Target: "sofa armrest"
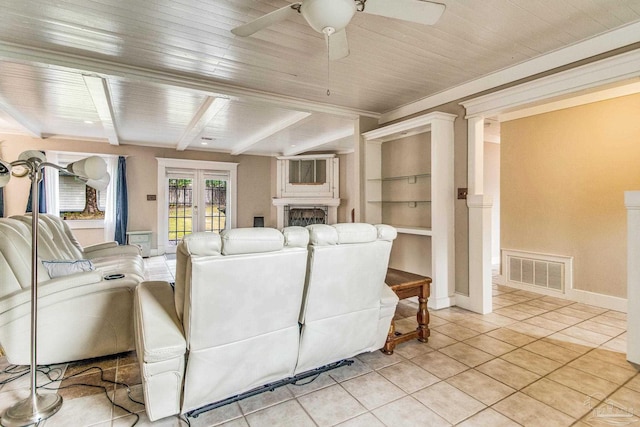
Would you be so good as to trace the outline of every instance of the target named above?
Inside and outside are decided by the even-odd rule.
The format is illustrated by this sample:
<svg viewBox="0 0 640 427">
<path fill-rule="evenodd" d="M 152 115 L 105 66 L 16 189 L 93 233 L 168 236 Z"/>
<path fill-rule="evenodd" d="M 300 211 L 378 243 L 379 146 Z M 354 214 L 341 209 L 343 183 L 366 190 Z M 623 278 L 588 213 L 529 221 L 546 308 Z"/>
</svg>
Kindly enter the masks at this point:
<svg viewBox="0 0 640 427">
<path fill-rule="evenodd" d="M 104 242 L 87 246 L 83 247 L 83 252 L 87 253 L 94 252 L 92 251 L 103 249 L 115 247 L 119 246 L 118 242 L 114 241 L 110 241 L 108 242 Z"/>
<path fill-rule="evenodd" d="M 173 291 L 168 282 L 143 282 L 136 288 L 134 304 L 136 334 L 140 348 L 138 348 L 138 357 L 142 358 L 144 363 L 154 363 L 184 356 L 186 349 L 186 342 L 181 324 L 175 311 Z"/>
<path fill-rule="evenodd" d="M 85 250 L 84 255 L 89 259 L 94 259 L 108 257 L 118 257 L 125 256 L 129 257 L 134 256 L 141 256 L 141 252 L 140 248 L 134 245 L 117 245 L 113 246 L 97 247 L 90 250 Z"/>
</svg>

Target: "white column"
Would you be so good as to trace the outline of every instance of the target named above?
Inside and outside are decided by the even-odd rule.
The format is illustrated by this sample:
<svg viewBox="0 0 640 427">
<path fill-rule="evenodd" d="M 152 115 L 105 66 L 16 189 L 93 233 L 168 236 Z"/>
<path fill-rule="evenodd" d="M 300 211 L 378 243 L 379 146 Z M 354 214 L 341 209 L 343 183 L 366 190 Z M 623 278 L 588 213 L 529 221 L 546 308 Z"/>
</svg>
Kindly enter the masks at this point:
<svg viewBox="0 0 640 427">
<path fill-rule="evenodd" d="M 491 257 L 491 233 L 492 217 L 491 212 L 493 204 L 492 197 L 488 195 L 469 195 L 466 200 L 469 211 L 469 296 L 456 295 L 456 304 L 461 307 L 482 314 L 486 314 L 492 312 Z"/>
<path fill-rule="evenodd" d="M 432 275 L 431 296 L 429 300 L 429 307 L 436 309 L 448 307 L 454 304 L 455 282 L 454 195 L 455 190 L 454 181 L 454 136 L 453 121 L 446 119 L 434 118 L 431 125 L 431 191 L 432 227 Z"/>
<path fill-rule="evenodd" d="M 468 120 L 468 194 L 483 194 L 484 170 L 484 117 L 470 117 Z"/>
<path fill-rule="evenodd" d="M 627 191 L 625 194 L 625 205 L 627 209 L 627 245 L 628 249 L 627 256 L 627 299 L 628 303 L 627 318 L 627 360 L 636 364 L 640 364 L 640 191 Z"/>
</svg>

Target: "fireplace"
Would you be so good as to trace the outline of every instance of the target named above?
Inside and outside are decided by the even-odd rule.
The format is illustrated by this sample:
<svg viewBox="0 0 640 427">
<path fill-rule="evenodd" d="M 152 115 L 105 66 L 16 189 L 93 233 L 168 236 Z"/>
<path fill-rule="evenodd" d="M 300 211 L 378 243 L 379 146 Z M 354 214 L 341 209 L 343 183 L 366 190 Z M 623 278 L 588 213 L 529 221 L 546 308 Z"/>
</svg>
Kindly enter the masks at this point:
<svg viewBox="0 0 640 427">
<path fill-rule="evenodd" d="M 326 224 L 328 220 L 328 206 L 323 206 L 305 207 L 299 206 L 295 207 L 289 206 L 285 206 L 284 210 L 285 220 L 285 226 L 300 226 L 304 227 L 308 225 L 317 224 Z"/>
<path fill-rule="evenodd" d="M 337 222 L 337 209 L 340 204 L 339 193 L 339 169 L 338 158 L 332 154 L 323 154 L 286 157 L 278 157 L 277 162 L 277 194 L 272 203 L 277 209 L 277 227 L 282 228 L 288 226 L 304 226 L 321 223 L 326 224 L 333 224 Z"/>
</svg>

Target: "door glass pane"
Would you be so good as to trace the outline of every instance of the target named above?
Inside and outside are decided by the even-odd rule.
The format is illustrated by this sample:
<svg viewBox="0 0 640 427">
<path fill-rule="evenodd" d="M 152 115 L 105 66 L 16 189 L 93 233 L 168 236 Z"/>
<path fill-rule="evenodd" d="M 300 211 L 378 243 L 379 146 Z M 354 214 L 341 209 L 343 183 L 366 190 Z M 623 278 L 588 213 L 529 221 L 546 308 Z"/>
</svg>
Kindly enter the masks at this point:
<svg viewBox="0 0 640 427">
<path fill-rule="evenodd" d="M 220 231 L 226 228 L 226 216 L 227 186 L 227 181 L 223 180 L 219 180 L 205 179 L 205 231 L 221 232 Z"/>
<path fill-rule="evenodd" d="M 193 221 L 193 179 L 179 179 L 169 178 L 169 187 L 168 198 L 169 202 L 168 225 L 168 239 L 170 245 L 177 245 L 185 234 L 192 233 L 193 229 L 192 223 Z"/>
</svg>

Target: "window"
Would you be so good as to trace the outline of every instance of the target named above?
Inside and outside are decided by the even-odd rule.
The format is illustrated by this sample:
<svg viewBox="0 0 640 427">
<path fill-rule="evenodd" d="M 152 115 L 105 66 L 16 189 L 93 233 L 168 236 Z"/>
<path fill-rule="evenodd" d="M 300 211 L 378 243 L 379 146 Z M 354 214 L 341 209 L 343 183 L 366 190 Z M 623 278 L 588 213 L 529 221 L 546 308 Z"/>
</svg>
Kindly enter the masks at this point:
<svg viewBox="0 0 640 427">
<path fill-rule="evenodd" d="M 65 171 L 59 171 L 59 183 L 58 188 L 60 217 L 66 220 L 103 220 L 105 216 L 106 203 L 107 197 L 106 191 L 99 191 L 87 186 L 83 181 Z"/>
</svg>

